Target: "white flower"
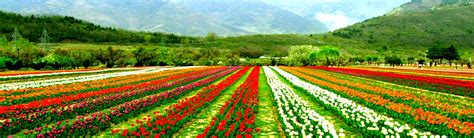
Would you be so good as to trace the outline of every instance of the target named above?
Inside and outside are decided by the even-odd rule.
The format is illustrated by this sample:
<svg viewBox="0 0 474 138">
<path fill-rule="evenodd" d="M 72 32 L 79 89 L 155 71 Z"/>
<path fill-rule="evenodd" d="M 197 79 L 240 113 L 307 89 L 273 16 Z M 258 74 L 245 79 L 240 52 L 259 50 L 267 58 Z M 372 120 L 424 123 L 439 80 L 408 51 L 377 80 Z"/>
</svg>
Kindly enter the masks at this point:
<svg viewBox="0 0 474 138">
<path fill-rule="evenodd" d="M 178 67 L 176 68 L 147 68 L 138 70 L 122 72 L 118 72 L 101 74 L 90 75 L 73 77 L 65 78 L 42 80 L 23 82 L 0 84 L 0 90 L 10 90 L 21 89 L 32 88 L 49 86 L 54 85 L 67 84 L 79 82 L 83 82 L 97 80 L 123 76 L 134 75 L 146 73 L 151 73 L 163 71 L 165 70 L 176 69 L 191 68 L 189 67 Z"/>
<path fill-rule="evenodd" d="M 348 119 L 353 121 L 362 122 L 357 124 L 362 128 L 366 128 L 370 131 L 382 131 L 381 133 L 386 135 L 389 133 L 393 135 L 394 134 L 402 133 L 406 130 L 412 136 L 416 136 L 419 134 L 417 130 L 408 126 L 408 124 L 403 123 L 395 121 L 393 118 L 380 114 L 371 109 L 364 106 L 358 104 L 348 99 L 334 93 L 302 80 L 295 76 L 276 67 L 272 67 L 275 71 L 282 75 L 285 78 L 289 80 L 295 85 L 299 87 L 303 88 L 311 95 L 319 100 L 319 103 L 334 109 L 343 112 L 340 114 L 343 118 Z M 379 126 L 381 120 L 385 125 Z M 382 127 L 382 130 L 378 128 Z M 388 127 L 388 130 L 384 127 Z M 397 130 L 395 132 L 392 130 Z"/>
</svg>

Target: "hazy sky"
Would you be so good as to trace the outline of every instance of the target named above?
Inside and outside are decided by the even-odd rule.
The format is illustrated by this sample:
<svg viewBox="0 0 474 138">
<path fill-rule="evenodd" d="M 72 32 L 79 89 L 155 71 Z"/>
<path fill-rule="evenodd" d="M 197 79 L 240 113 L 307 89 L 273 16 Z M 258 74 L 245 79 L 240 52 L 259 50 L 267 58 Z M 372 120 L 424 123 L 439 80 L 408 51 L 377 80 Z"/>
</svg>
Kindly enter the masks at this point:
<svg viewBox="0 0 474 138">
<path fill-rule="evenodd" d="M 323 5 L 328 3 L 333 4 L 333 9 L 330 8 L 326 11 L 321 11 L 317 12 L 313 18 L 318 20 L 322 22 L 331 30 L 342 28 L 347 26 L 364 20 L 370 18 L 383 15 L 386 13 L 399 6 L 412 0 L 260 0 L 284 8 L 298 14 L 303 14 L 304 15 L 306 11 L 313 6 L 319 4 Z M 336 6 L 340 3 L 341 7 Z M 349 7 L 343 7 L 345 6 L 351 6 Z"/>
</svg>

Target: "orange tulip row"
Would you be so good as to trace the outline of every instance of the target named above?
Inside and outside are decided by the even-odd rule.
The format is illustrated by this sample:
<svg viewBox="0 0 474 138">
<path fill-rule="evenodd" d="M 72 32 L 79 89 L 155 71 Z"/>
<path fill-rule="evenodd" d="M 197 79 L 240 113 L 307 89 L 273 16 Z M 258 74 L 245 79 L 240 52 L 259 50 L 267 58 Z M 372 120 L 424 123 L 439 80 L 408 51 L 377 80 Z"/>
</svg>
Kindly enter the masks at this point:
<svg viewBox="0 0 474 138">
<path fill-rule="evenodd" d="M 349 87 L 356 88 L 364 90 L 368 90 L 382 96 L 387 95 L 395 98 L 400 99 L 404 102 L 416 103 L 418 105 L 423 106 L 427 108 L 434 108 L 457 115 L 461 116 L 462 115 L 471 116 L 469 115 L 474 115 L 474 109 L 468 109 L 464 106 L 458 106 L 457 104 L 453 104 L 444 102 L 441 102 L 436 99 L 430 97 L 420 96 L 415 95 L 412 93 L 401 90 L 395 89 L 389 87 L 385 87 L 369 85 L 360 81 L 351 81 L 340 79 L 336 77 L 331 76 L 326 73 L 306 68 L 295 68 L 296 70 L 304 72 L 306 74 L 310 75 L 335 83 L 342 84 Z"/>
<path fill-rule="evenodd" d="M 304 79 L 316 85 L 326 87 L 342 94 L 342 95 L 346 95 L 352 99 L 360 99 L 368 103 L 380 106 L 387 110 L 391 110 L 402 115 L 410 116 L 416 120 L 424 120 L 429 124 L 441 128 L 444 123 L 448 128 L 453 130 L 458 133 L 469 136 L 474 130 L 474 123 L 468 122 L 462 122 L 456 119 L 453 119 L 443 115 L 433 112 L 424 110 L 420 108 L 416 108 L 416 109 L 402 103 L 396 103 L 388 99 L 386 99 L 381 96 L 360 91 L 347 87 L 325 81 L 306 75 L 292 68 L 288 67 L 280 67 L 286 71 Z M 415 126 L 416 122 L 409 122 Z M 338 82 L 337 80 L 333 82 Z M 433 131 L 432 129 L 428 131 Z"/>
<path fill-rule="evenodd" d="M 50 97 L 51 95 L 64 94 L 68 94 L 72 92 L 82 91 L 86 91 L 88 89 L 93 88 L 110 87 L 114 87 L 126 84 L 130 84 L 159 78 L 183 73 L 188 72 L 201 70 L 204 71 L 210 68 L 191 68 L 189 69 L 171 70 L 159 72 L 128 76 L 118 77 L 108 79 L 91 81 L 88 82 L 74 83 L 62 85 L 56 85 L 44 87 L 25 89 L 23 90 L 22 94 L 14 95 L 0 96 L 0 100 L 2 98 L 11 100 L 27 98 L 33 97 L 40 98 Z M 13 90 L 8 93 L 17 92 L 19 90 Z"/>
</svg>

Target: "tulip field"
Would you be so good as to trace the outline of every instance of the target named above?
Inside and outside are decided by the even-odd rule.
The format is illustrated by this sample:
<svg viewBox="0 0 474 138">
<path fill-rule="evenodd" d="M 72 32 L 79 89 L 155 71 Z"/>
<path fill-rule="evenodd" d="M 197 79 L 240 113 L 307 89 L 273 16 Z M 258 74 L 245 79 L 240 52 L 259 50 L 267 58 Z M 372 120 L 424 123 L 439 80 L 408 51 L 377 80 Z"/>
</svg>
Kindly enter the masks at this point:
<svg viewBox="0 0 474 138">
<path fill-rule="evenodd" d="M 474 137 L 474 72 L 449 70 L 366 67 L 332 67 L 314 66 L 310 67 L 262 66 L 195 66 L 191 67 L 154 67 L 44 71 L 32 71 L 0 72 L 0 137 L 58 137 L 81 136 L 111 137 L 335 137 Z"/>
</svg>

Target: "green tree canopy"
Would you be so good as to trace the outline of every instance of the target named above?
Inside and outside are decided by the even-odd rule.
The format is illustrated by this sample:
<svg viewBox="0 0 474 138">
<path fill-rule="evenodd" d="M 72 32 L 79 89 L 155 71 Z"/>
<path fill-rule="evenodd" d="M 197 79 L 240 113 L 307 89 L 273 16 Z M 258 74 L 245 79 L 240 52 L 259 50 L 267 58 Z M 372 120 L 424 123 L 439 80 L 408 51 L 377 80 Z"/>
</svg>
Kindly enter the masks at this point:
<svg viewBox="0 0 474 138">
<path fill-rule="evenodd" d="M 301 66 L 309 65 L 310 63 L 310 55 L 315 49 L 313 46 L 309 45 L 304 45 L 300 46 L 294 46 L 290 47 L 289 54 L 290 65 Z"/>
<path fill-rule="evenodd" d="M 450 67 L 453 60 L 458 60 L 460 59 L 460 55 L 458 51 L 454 46 L 449 46 L 451 47 L 448 47 L 444 49 L 442 54 L 443 58 L 444 58 L 449 61 Z"/>
<path fill-rule="evenodd" d="M 340 55 L 339 49 L 335 48 L 337 47 L 329 46 L 324 46 L 322 47 L 321 47 L 318 53 L 319 56 L 323 57 L 326 61 L 325 65 L 330 66 L 330 65 L 334 65 L 335 63 L 335 62 Z"/>
</svg>

